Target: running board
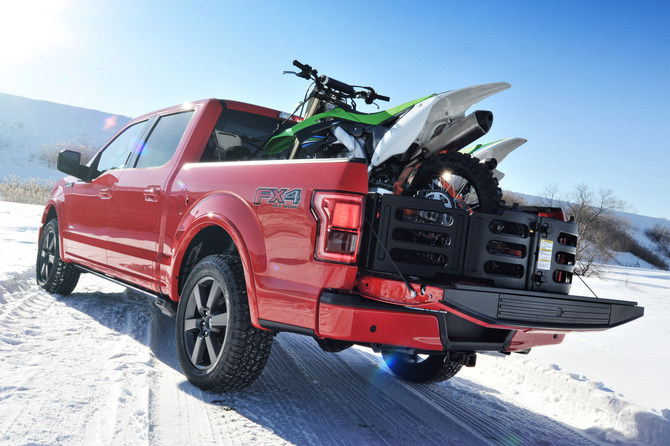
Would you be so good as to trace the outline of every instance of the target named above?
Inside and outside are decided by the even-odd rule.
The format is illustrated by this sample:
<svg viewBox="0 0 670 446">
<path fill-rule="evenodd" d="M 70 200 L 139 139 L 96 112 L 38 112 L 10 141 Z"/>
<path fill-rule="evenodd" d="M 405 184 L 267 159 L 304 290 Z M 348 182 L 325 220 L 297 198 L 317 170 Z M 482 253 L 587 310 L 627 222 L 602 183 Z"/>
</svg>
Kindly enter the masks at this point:
<svg viewBox="0 0 670 446">
<path fill-rule="evenodd" d="M 96 276 L 139 293 L 154 300 L 155 305 L 160 309 L 162 313 L 172 318 L 176 318 L 177 303 L 172 301 L 168 296 L 150 291 L 145 289 L 121 280 L 77 264 L 73 264 L 78 268 L 84 272 L 89 273 Z"/>
</svg>

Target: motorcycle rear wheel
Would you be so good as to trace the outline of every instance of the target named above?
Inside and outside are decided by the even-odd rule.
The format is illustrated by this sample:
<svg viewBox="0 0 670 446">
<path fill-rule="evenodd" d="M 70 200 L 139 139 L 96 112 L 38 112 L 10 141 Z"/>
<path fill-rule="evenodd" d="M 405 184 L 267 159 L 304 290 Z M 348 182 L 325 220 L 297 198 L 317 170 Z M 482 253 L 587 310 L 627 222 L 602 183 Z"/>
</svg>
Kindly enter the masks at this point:
<svg viewBox="0 0 670 446">
<path fill-rule="evenodd" d="M 497 180 L 485 164 L 467 154 L 453 152 L 434 157 L 426 161 L 418 168 L 407 192 L 413 196 L 442 201 L 446 209 L 460 209 L 470 213 L 477 212 L 493 214 L 505 206 L 502 200 L 502 193 Z M 404 217 L 409 220 L 449 226 L 453 218 L 447 213 L 442 214 L 433 212 L 415 211 L 411 214 Z M 413 241 L 443 247 L 449 244 L 449 239 L 439 231 L 434 232 L 426 231 L 415 231 L 413 235 Z M 446 266 L 448 260 L 446 255 L 438 253 L 415 252 L 422 263 L 434 266 Z"/>
<path fill-rule="evenodd" d="M 497 180 L 485 164 L 467 154 L 452 152 L 431 158 L 423 163 L 418 169 L 407 191 L 417 196 L 442 200 L 447 208 L 456 208 L 470 212 L 497 213 L 504 205 L 502 198 L 502 193 Z"/>
</svg>

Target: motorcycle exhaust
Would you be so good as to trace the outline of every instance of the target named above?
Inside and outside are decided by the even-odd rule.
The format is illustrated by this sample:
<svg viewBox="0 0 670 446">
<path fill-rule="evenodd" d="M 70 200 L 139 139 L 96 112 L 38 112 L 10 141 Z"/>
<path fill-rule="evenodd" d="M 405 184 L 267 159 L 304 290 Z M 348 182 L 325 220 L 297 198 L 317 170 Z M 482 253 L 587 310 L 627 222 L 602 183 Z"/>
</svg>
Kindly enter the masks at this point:
<svg viewBox="0 0 670 446">
<path fill-rule="evenodd" d="M 430 139 L 421 149 L 420 153 L 426 158 L 441 150 L 445 150 L 448 152 L 461 149 L 465 147 L 487 133 L 491 128 L 493 121 L 493 114 L 489 111 L 478 110 L 472 113 L 455 124 Z"/>
</svg>

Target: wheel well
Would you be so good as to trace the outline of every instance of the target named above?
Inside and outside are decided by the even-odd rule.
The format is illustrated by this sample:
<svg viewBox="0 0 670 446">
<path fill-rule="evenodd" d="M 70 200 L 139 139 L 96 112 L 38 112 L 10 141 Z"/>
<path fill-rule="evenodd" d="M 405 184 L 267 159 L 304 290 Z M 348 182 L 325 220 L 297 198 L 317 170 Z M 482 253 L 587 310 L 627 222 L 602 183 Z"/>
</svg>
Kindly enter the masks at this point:
<svg viewBox="0 0 670 446">
<path fill-rule="evenodd" d="M 185 252 L 180 266 L 178 280 L 178 292 L 180 296 L 187 278 L 191 271 L 197 264 L 201 260 L 210 255 L 217 254 L 227 254 L 239 256 L 238 250 L 232 238 L 228 232 L 219 226 L 208 226 L 199 232 L 190 242 Z"/>
<path fill-rule="evenodd" d="M 50 220 L 55 219 L 57 218 L 57 214 L 55 206 L 51 206 L 49 209 L 45 222 L 45 224 L 49 222 Z"/>
</svg>

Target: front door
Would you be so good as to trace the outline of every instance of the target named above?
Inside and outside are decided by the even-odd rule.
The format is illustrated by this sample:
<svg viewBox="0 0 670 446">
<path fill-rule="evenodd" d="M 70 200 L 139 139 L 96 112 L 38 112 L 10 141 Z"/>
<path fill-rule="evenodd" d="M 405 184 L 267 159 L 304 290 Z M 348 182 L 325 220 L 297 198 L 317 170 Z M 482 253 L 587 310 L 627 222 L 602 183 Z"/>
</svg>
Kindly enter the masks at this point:
<svg viewBox="0 0 670 446">
<path fill-rule="evenodd" d="M 131 162 L 134 167 L 126 170 L 115 185 L 111 205 L 107 259 L 108 266 L 113 270 L 112 274 L 122 279 L 154 291 L 159 291 L 156 281 L 160 227 L 167 211 L 167 201 L 166 192 L 171 174 L 178 164 L 176 153 L 182 138 L 194 112 L 190 111 L 163 115 L 152 121 L 153 125 L 144 144 Z"/>
<path fill-rule="evenodd" d="M 106 256 L 110 208 L 115 186 L 131 160 L 133 151 L 146 127 L 147 121 L 142 121 L 125 129 L 101 151 L 91 164 L 93 171 L 92 180 L 88 182 L 79 180 L 66 184 L 63 190 L 65 197 L 65 208 L 62 214 L 61 230 L 63 239 L 63 248 L 67 259 L 103 272 L 106 268 Z"/>
</svg>

